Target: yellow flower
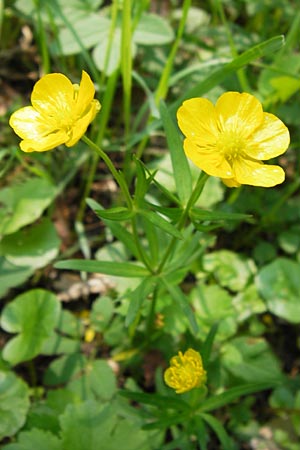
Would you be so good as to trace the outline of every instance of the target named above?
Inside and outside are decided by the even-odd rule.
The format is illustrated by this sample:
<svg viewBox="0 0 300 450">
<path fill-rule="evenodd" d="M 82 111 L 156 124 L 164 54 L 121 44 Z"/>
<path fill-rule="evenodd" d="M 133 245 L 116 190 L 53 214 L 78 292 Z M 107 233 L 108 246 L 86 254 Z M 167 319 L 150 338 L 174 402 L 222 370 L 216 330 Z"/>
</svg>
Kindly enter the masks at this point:
<svg viewBox="0 0 300 450">
<path fill-rule="evenodd" d="M 263 164 L 261 160 L 268 160 L 284 153 L 289 145 L 289 132 L 285 125 L 275 115 L 263 112 L 261 103 L 253 96 L 247 93 L 228 92 L 220 96 L 215 106 L 206 98 L 193 98 L 184 102 L 177 112 L 178 124 L 185 137 L 184 144 L 184 149 L 187 156 L 197 166 L 209 175 L 220 177 L 227 186 L 236 187 L 242 184 L 246 184 L 255 186 L 270 187 L 283 182 L 285 177 L 284 170 L 280 166 Z"/>
<path fill-rule="evenodd" d="M 48 74 L 43 77 L 35 84 L 31 97 L 32 106 L 23 107 L 12 114 L 9 123 L 16 133 L 23 139 L 20 144 L 20 148 L 25 152 L 31 152 L 36 151 L 41 152 L 53 149 L 59 145 L 64 144 L 68 147 L 74 146 L 83 135 L 101 107 L 100 103 L 94 99 L 95 89 L 93 84 L 88 74 L 83 70 L 80 85 L 74 84 L 65 76 L 59 73 Z"/>
<path fill-rule="evenodd" d="M 180 350 L 178 356 L 171 357 L 170 366 L 164 373 L 164 380 L 168 386 L 174 389 L 177 394 L 183 393 L 197 387 L 203 386 L 206 382 L 206 372 L 203 367 L 201 355 L 198 352 L 190 348 L 183 355 Z"/>
</svg>

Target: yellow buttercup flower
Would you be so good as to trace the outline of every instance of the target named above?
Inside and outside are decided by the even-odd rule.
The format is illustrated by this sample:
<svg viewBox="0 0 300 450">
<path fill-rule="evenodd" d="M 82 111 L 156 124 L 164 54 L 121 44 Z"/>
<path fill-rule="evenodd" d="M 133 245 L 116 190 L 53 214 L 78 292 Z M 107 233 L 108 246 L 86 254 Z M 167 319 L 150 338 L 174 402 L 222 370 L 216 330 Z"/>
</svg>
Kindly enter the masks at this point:
<svg viewBox="0 0 300 450">
<path fill-rule="evenodd" d="M 206 372 L 203 367 L 202 358 L 198 352 L 190 348 L 183 354 L 180 350 L 177 356 L 172 357 L 170 361 L 170 366 L 164 373 L 164 379 L 167 385 L 175 390 L 177 394 L 183 393 L 197 387 L 203 386 L 206 382 Z"/>
<path fill-rule="evenodd" d="M 64 144 L 68 147 L 74 146 L 84 134 L 97 113 L 101 107 L 100 103 L 94 99 L 95 89 L 93 84 L 88 74 L 83 70 L 80 85 L 72 83 L 65 75 L 58 73 L 49 74 L 42 77 L 35 85 L 31 97 L 32 106 L 23 107 L 12 114 L 9 123 L 16 133 L 23 139 L 20 144 L 20 148 L 25 152 L 41 152 L 53 149 L 59 145 Z"/>
<path fill-rule="evenodd" d="M 242 184 L 246 184 L 255 186 L 270 187 L 283 182 L 285 177 L 283 169 L 276 165 L 264 165 L 261 160 L 268 160 L 282 154 L 287 150 L 290 141 L 288 129 L 281 120 L 272 114 L 264 112 L 261 103 L 253 96 L 247 93 L 227 92 L 220 96 L 215 106 L 206 98 L 193 98 L 184 102 L 177 112 L 178 124 L 185 137 L 184 144 L 184 149 L 187 156 L 197 166 L 209 175 L 220 177 L 227 186 L 236 187 Z"/>
</svg>

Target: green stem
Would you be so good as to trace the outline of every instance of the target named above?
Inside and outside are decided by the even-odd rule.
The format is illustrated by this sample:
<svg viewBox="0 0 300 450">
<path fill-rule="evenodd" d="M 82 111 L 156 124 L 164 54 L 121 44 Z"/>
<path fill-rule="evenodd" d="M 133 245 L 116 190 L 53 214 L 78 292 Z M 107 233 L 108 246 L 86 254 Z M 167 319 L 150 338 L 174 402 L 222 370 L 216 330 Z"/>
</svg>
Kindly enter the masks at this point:
<svg viewBox="0 0 300 450">
<path fill-rule="evenodd" d="M 205 172 L 201 172 L 198 179 L 195 187 L 193 191 L 185 208 L 184 209 L 177 226 L 178 230 L 182 229 L 185 223 L 188 216 L 190 210 L 196 202 L 202 192 L 206 182 L 209 176 Z M 177 238 L 173 237 L 168 247 L 156 272 L 157 274 L 161 273 L 169 257 L 172 252 L 177 241 Z"/>
<path fill-rule="evenodd" d="M 187 18 L 189 9 L 191 5 L 191 0 L 184 0 L 182 8 L 182 14 L 177 33 L 176 38 L 174 42 L 165 65 L 157 88 L 155 94 L 155 102 L 157 107 L 160 101 L 166 97 L 168 90 L 168 85 L 174 63 L 174 60 L 176 56 L 177 52 L 183 33 Z"/>
<path fill-rule="evenodd" d="M 181 19 L 179 25 L 177 35 L 170 52 L 163 71 L 156 90 L 154 97 L 155 103 L 157 107 L 161 99 L 165 99 L 168 92 L 170 78 L 176 55 L 183 33 L 186 22 L 189 9 L 191 5 L 191 0 L 184 0 L 183 7 L 183 11 Z M 136 155 L 137 159 L 141 159 L 143 153 L 146 146 L 150 137 L 146 136 L 140 143 L 137 150 Z M 146 126 L 150 124 L 152 120 L 152 117 L 149 117 Z"/>
<path fill-rule="evenodd" d="M 89 139 L 85 136 L 83 136 L 82 139 L 91 149 L 95 151 L 98 156 L 104 161 L 120 188 L 123 194 L 125 200 L 129 209 L 132 210 L 134 207 L 134 203 L 130 194 L 128 187 L 124 178 L 121 172 L 117 171 L 108 155 L 96 144 Z M 143 248 L 141 244 L 137 229 L 137 224 L 135 215 L 131 219 L 132 231 L 139 257 L 139 258 L 151 273 L 153 269 Z"/>
<path fill-rule="evenodd" d="M 82 139 L 105 163 L 116 181 L 120 188 L 123 194 L 128 207 L 132 209 L 133 204 L 132 199 L 127 186 L 121 174 L 121 172 L 117 171 L 113 163 L 107 154 L 96 144 L 87 137 L 83 135 Z"/>
<path fill-rule="evenodd" d="M 222 22 L 225 28 L 229 44 L 231 51 L 232 57 L 235 58 L 239 55 L 238 54 L 232 35 L 224 10 L 222 0 L 216 0 L 216 5 Z M 246 92 L 252 91 L 251 90 L 244 69 L 239 69 L 237 72 L 237 76 L 242 90 Z"/>
</svg>

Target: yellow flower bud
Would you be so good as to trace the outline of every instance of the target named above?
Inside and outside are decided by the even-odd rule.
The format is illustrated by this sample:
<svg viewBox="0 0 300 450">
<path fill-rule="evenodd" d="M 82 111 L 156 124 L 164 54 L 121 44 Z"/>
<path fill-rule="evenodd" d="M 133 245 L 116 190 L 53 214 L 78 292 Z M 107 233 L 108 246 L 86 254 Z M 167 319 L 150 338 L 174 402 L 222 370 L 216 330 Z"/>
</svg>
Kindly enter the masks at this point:
<svg viewBox="0 0 300 450">
<path fill-rule="evenodd" d="M 197 387 L 203 386 L 206 382 L 206 372 L 203 367 L 202 358 L 198 352 L 190 348 L 183 354 L 180 350 L 178 356 L 171 357 L 170 366 L 164 373 L 164 380 L 168 386 L 174 389 L 177 394 L 183 393 Z"/>
</svg>

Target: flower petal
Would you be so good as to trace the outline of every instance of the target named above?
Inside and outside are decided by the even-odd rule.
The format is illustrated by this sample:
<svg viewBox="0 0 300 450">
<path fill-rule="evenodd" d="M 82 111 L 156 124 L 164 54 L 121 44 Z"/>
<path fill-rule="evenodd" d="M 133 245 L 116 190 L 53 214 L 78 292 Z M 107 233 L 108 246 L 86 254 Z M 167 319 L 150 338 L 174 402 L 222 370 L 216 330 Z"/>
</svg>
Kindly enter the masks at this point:
<svg viewBox="0 0 300 450">
<path fill-rule="evenodd" d="M 58 73 L 54 73 L 43 76 L 35 85 L 31 97 L 31 101 L 34 108 L 46 117 L 55 117 L 58 122 L 60 118 L 70 117 L 74 110 L 74 88 L 72 83 L 65 75 Z"/>
<path fill-rule="evenodd" d="M 290 140 L 289 131 L 282 121 L 272 114 L 264 113 L 264 120 L 260 127 L 255 131 L 251 137 L 251 144 L 247 147 L 246 154 L 252 158 L 260 160 L 267 160 L 282 154 L 285 152 L 289 145 Z"/>
<path fill-rule="evenodd" d="M 276 165 L 266 165 L 259 162 L 254 161 L 240 158 L 235 160 L 233 164 L 234 177 L 239 184 L 245 184 L 254 186 L 269 187 L 274 186 L 283 182 L 285 178 L 285 174 L 282 168 Z"/>
<path fill-rule="evenodd" d="M 53 149 L 59 145 L 64 144 L 68 138 L 66 132 L 62 130 L 57 131 L 57 132 L 50 134 L 46 136 L 33 139 L 25 139 L 20 142 L 20 148 L 25 152 L 31 152 L 35 151 L 38 152 L 42 152 Z"/>
<path fill-rule="evenodd" d="M 82 76 L 80 84 L 76 101 L 75 111 L 77 116 L 80 117 L 87 112 L 87 110 L 90 106 L 90 105 L 93 100 L 95 93 L 95 88 L 93 83 L 89 75 L 84 71 L 82 71 Z M 100 110 L 100 106 L 98 110 L 99 111 Z M 98 101 L 99 105 L 101 104 Z"/>
<path fill-rule="evenodd" d="M 184 135 L 194 142 L 204 146 L 212 144 L 216 141 L 218 134 L 217 122 L 214 105 L 208 100 L 204 98 L 193 98 L 183 102 L 183 105 L 178 109 L 177 114 L 178 125 Z"/>
<path fill-rule="evenodd" d="M 241 185 L 241 184 L 237 182 L 235 178 L 231 178 L 225 179 L 223 178 L 221 179 L 222 181 L 226 186 L 231 188 L 232 187 L 240 187 Z"/>
<path fill-rule="evenodd" d="M 31 106 L 27 106 L 18 110 L 12 114 L 9 121 L 9 125 L 14 129 L 15 133 L 24 139 L 39 139 L 44 136 L 52 132 L 56 129 L 56 123 L 50 117 L 48 120 Z"/>
<path fill-rule="evenodd" d="M 247 93 L 229 92 L 222 94 L 216 104 L 216 112 L 221 130 L 231 131 L 231 130 L 239 133 L 244 137 L 248 137 L 254 130 L 260 126 L 263 121 L 263 111 L 261 103 L 253 96 Z"/>
<path fill-rule="evenodd" d="M 233 178 L 233 173 L 231 167 L 222 154 L 216 150 L 216 148 L 201 147 L 195 144 L 189 139 L 185 139 L 184 144 L 184 150 L 188 158 L 197 166 L 205 172 L 210 175 L 218 177 L 227 178 Z"/>
<path fill-rule="evenodd" d="M 86 114 L 81 118 L 77 120 L 72 128 L 72 133 L 70 138 L 66 141 L 66 145 L 67 147 L 71 147 L 76 144 L 79 140 L 85 133 L 89 125 L 92 121 L 96 115 L 99 110 L 99 107 L 100 103 L 96 100 L 95 100 L 90 104 L 90 108 Z"/>
</svg>

